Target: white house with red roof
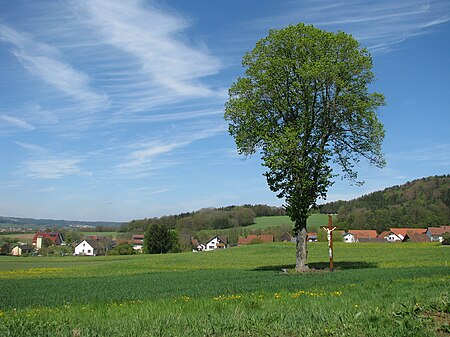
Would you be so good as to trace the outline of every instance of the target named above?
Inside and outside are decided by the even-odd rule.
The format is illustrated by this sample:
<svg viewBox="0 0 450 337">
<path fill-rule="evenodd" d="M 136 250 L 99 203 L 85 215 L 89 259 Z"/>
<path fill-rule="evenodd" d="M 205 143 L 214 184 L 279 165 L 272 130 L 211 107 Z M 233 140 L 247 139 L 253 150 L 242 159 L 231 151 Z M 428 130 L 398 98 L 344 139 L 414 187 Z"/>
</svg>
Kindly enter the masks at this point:
<svg viewBox="0 0 450 337">
<path fill-rule="evenodd" d="M 377 234 L 376 230 L 349 230 L 348 232 L 343 234 L 343 241 L 347 243 L 352 243 L 357 242 L 361 239 L 376 239 L 378 235 Z"/>
<path fill-rule="evenodd" d="M 388 240 L 388 241 L 392 242 L 400 240 L 401 241 L 405 241 L 407 238 L 408 234 L 411 235 L 425 234 L 427 230 L 426 228 L 390 228 L 391 235 L 389 236 Z M 390 237 L 392 240 L 389 239 Z"/>
<path fill-rule="evenodd" d="M 32 240 L 32 245 L 36 247 L 37 249 L 41 249 L 42 248 L 45 241 L 47 241 L 53 245 L 65 245 L 65 243 L 62 234 L 59 232 L 36 232 Z"/>
</svg>

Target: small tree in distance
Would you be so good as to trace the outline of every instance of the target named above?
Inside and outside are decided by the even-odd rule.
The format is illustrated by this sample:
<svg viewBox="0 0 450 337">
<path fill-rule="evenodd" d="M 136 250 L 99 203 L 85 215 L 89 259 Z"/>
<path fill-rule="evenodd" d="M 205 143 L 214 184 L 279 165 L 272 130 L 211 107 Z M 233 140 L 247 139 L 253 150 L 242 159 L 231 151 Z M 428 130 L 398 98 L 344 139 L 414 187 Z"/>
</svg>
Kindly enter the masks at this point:
<svg viewBox="0 0 450 337">
<path fill-rule="evenodd" d="M 325 199 L 328 188 L 332 185 L 333 174 L 331 163 L 338 164 L 344 177 L 356 182 L 357 176 L 354 166 L 362 158 L 381 168 L 385 163 L 381 148 L 385 130 L 376 115 L 377 108 L 384 104 L 383 94 L 369 93 L 368 86 L 374 79 L 371 56 L 353 37 L 342 32 L 327 32 L 308 25 L 298 24 L 279 30 L 270 30 L 269 35 L 257 42 L 255 48 L 244 56 L 242 63 L 245 68 L 245 76 L 239 79 L 231 86 L 224 116 L 229 123 L 229 132 L 235 139 L 239 154 L 250 155 L 260 152 L 263 164 L 267 169 L 265 176 L 270 189 L 285 200 L 285 210 L 295 224 L 294 228 L 297 235 L 296 271 L 307 271 L 307 234 L 306 221 L 318 198 Z"/>
</svg>

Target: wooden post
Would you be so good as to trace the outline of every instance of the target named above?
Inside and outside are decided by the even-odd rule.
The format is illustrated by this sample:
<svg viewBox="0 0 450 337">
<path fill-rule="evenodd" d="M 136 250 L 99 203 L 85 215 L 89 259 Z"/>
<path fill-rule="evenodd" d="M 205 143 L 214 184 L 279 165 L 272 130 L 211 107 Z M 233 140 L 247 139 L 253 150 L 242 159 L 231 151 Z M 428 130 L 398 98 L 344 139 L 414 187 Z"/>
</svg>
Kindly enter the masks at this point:
<svg viewBox="0 0 450 337">
<path fill-rule="evenodd" d="M 328 215 L 328 226 L 326 227 L 322 227 L 327 233 L 328 244 L 329 250 L 330 269 L 332 272 L 334 268 L 333 259 L 333 244 L 332 237 L 333 231 L 338 227 L 333 227 L 332 224 L 332 216 L 330 215 Z"/>
</svg>

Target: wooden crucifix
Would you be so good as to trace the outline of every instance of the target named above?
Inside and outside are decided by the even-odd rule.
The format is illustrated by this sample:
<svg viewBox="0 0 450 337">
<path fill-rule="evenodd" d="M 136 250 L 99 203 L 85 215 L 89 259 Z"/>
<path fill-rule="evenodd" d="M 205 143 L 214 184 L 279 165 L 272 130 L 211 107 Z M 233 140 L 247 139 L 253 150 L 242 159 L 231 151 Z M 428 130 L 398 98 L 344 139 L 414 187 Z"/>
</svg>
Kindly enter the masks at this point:
<svg viewBox="0 0 450 337">
<path fill-rule="evenodd" d="M 330 215 L 328 215 L 328 226 L 326 227 L 322 227 L 327 233 L 328 244 L 329 252 L 330 265 L 330 269 L 332 272 L 334 267 L 333 264 L 333 244 L 332 240 L 333 236 L 332 237 L 333 231 L 338 227 L 333 227 L 332 224 L 332 216 Z"/>
</svg>

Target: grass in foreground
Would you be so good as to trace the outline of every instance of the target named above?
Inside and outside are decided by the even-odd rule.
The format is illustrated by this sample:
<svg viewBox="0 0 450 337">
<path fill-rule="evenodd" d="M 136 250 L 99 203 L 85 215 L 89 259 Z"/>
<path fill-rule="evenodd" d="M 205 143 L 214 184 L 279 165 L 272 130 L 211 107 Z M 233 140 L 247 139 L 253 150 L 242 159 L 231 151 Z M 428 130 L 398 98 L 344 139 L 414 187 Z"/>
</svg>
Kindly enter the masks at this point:
<svg viewBox="0 0 450 337">
<path fill-rule="evenodd" d="M 448 297 L 449 269 L 447 265 L 450 255 L 449 248 L 432 244 L 359 244 L 347 245 L 340 243 L 335 246 L 337 272 L 319 271 L 301 275 L 280 272 L 281 268 L 293 268 L 295 253 L 293 244 L 256 245 L 213 252 L 144 256 L 80 258 L 0 258 L 0 336 L 245 336 L 444 336 L 448 332 L 449 302 Z M 327 259 L 326 243 L 309 244 L 310 265 L 317 268 L 325 267 Z"/>
</svg>

